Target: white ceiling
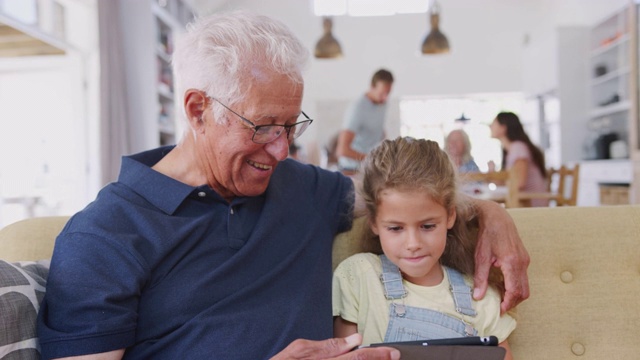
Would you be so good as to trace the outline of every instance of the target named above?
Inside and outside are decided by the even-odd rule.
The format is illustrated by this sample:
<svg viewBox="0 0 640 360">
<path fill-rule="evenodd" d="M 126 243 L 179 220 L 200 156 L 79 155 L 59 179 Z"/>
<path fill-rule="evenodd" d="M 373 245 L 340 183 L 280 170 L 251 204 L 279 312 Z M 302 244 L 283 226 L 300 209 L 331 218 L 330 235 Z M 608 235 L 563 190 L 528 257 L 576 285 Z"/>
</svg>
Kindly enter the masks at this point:
<svg viewBox="0 0 640 360">
<path fill-rule="evenodd" d="M 216 9 L 221 8 L 230 3 L 230 0 L 184 0 L 189 3 L 196 13 L 201 14 L 206 14 L 211 12 Z"/>
</svg>

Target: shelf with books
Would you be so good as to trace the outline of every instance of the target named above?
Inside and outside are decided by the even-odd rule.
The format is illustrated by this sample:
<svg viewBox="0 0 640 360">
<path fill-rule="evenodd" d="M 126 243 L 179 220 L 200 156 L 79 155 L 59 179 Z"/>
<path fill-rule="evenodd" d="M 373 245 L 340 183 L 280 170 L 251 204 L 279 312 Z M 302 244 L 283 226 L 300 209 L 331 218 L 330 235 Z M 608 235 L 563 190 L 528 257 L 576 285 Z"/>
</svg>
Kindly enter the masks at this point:
<svg viewBox="0 0 640 360">
<path fill-rule="evenodd" d="M 174 82 L 171 65 L 171 61 L 174 49 L 174 42 L 176 35 L 183 31 L 187 23 L 192 20 L 194 15 L 188 4 L 181 0 L 151 0 L 151 10 L 153 17 L 155 40 L 156 74 L 157 109 L 159 140 L 160 145 L 175 144 L 179 127 L 176 123 L 177 117 L 175 113 L 176 109 L 175 103 Z"/>
</svg>

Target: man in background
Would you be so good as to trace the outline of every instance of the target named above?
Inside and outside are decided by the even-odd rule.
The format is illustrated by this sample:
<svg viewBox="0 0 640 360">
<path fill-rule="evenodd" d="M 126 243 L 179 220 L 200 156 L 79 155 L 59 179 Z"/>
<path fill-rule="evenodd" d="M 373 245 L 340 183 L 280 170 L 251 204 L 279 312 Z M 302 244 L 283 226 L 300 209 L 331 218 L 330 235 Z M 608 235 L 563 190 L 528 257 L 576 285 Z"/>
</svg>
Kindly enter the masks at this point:
<svg viewBox="0 0 640 360">
<path fill-rule="evenodd" d="M 387 106 L 386 102 L 394 80 L 392 74 L 388 70 L 380 69 L 372 76 L 370 89 L 365 94 L 354 101 L 348 108 L 343 121 L 343 128 L 338 138 L 337 151 L 339 167 L 342 172 L 348 175 L 354 175 L 362 160 L 370 150 L 374 148 L 385 136 L 384 128 Z"/>
</svg>

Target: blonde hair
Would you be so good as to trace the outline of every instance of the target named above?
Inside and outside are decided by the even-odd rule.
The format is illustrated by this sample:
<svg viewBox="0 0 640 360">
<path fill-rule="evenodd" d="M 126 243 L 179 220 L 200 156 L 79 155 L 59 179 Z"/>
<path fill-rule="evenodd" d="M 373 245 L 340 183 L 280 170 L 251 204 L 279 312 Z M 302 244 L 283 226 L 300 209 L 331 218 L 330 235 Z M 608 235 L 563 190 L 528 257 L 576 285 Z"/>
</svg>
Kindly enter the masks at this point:
<svg viewBox="0 0 640 360">
<path fill-rule="evenodd" d="M 424 191 L 436 202 L 445 208 L 450 215 L 454 210 L 457 216 L 454 225 L 448 232 L 445 250 L 440 260 L 441 264 L 455 269 L 465 274 L 473 275 L 475 264 L 475 237 L 477 226 L 475 208 L 462 196 L 458 196 L 457 172 L 448 156 L 439 146 L 437 142 L 407 137 L 399 137 L 394 140 L 385 140 L 366 157 L 362 165 L 363 181 L 361 192 L 366 206 L 366 214 L 371 223 L 375 220 L 381 192 L 387 189 Z M 382 254 L 382 250 L 379 237 L 369 228 L 362 242 L 367 251 Z"/>
</svg>

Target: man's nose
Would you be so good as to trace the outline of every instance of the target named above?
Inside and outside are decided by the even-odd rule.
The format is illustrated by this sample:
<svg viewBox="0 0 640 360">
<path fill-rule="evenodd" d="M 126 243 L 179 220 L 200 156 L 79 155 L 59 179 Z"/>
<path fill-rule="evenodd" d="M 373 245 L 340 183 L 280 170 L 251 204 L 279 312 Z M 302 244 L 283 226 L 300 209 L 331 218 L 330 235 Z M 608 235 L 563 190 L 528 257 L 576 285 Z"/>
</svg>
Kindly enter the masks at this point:
<svg viewBox="0 0 640 360">
<path fill-rule="evenodd" d="M 277 160 L 281 161 L 287 158 L 289 149 L 288 132 L 285 130 L 274 140 L 266 144 L 265 145 L 265 150 Z"/>
</svg>

